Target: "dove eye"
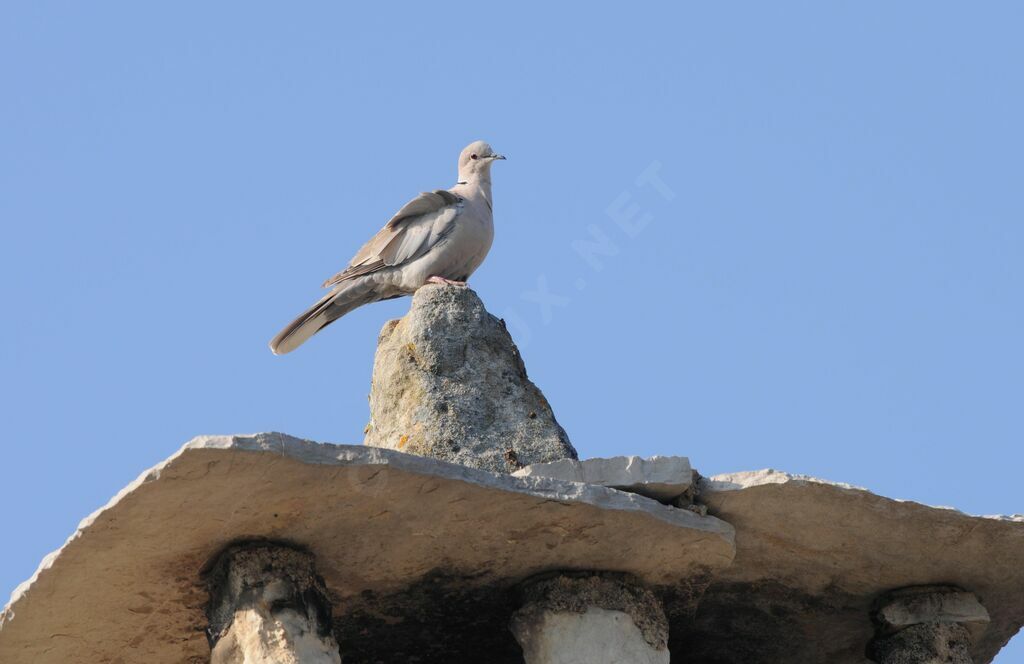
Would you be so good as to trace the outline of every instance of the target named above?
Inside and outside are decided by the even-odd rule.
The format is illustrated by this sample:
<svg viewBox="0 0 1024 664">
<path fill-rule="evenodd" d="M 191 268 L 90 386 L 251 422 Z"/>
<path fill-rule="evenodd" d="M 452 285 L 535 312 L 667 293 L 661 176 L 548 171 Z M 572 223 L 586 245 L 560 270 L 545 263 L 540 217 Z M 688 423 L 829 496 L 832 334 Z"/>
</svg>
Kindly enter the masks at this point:
<svg viewBox="0 0 1024 664">
<path fill-rule="evenodd" d="M 474 154 L 472 154 L 471 157 L 471 159 L 476 160 L 478 159 L 478 155 Z"/>
</svg>

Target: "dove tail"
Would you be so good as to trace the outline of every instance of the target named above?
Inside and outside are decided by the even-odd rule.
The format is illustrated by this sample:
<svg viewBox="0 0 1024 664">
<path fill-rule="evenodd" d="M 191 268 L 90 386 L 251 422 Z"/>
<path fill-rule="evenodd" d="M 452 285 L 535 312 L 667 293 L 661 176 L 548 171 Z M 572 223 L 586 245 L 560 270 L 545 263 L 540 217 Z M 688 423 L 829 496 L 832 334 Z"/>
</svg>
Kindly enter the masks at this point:
<svg viewBox="0 0 1024 664">
<path fill-rule="evenodd" d="M 359 306 L 375 301 L 377 298 L 373 292 L 372 285 L 353 281 L 327 294 L 311 307 L 288 325 L 270 341 L 269 346 L 274 355 L 283 355 L 294 350 L 323 328 Z"/>
</svg>

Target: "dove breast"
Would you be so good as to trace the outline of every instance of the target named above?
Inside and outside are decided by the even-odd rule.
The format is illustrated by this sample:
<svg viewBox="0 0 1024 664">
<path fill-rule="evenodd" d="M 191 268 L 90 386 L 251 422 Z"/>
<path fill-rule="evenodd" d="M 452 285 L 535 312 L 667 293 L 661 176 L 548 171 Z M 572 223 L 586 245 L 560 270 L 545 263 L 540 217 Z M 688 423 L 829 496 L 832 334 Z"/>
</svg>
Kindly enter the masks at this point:
<svg viewBox="0 0 1024 664">
<path fill-rule="evenodd" d="M 428 244 L 429 250 L 401 266 L 394 277 L 399 280 L 402 288 L 411 291 L 423 285 L 433 275 L 464 282 L 480 265 L 486 256 L 492 243 L 494 233 L 492 217 L 489 208 L 477 197 L 461 198 L 454 217 L 448 220 L 447 216 L 432 236 L 436 241 Z"/>
</svg>

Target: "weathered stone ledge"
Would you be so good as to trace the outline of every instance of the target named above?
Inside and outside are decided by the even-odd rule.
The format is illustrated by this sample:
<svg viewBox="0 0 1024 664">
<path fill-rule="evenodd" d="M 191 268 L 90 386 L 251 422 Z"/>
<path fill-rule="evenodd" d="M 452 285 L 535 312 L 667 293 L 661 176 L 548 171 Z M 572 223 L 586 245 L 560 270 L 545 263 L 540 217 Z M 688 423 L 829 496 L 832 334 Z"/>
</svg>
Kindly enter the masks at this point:
<svg viewBox="0 0 1024 664">
<path fill-rule="evenodd" d="M 600 485 L 645 496 L 668 504 L 691 492 L 694 474 L 688 458 L 679 456 L 657 456 L 646 458 L 635 456 L 618 456 L 609 458 L 597 458 L 581 460 L 565 459 L 529 465 L 513 473 L 517 477 L 547 477 L 560 480 Z"/>
<path fill-rule="evenodd" d="M 519 478 L 373 447 L 318 444 L 279 434 L 196 438 L 171 458 L 143 474 L 103 508 L 86 519 L 61 550 L 47 557 L 31 580 L 18 588 L 0 620 L 0 662 L 112 661 L 118 657 L 152 663 L 209 660 L 206 630 L 207 591 L 199 575 L 223 549 L 240 540 L 262 540 L 297 543 L 314 555 L 335 608 L 334 629 L 346 661 L 403 661 L 413 654 L 443 660 L 475 652 L 513 653 L 518 651 L 507 625 L 514 607 L 507 603 L 513 587 L 524 579 L 553 570 L 608 570 L 631 574 L 655 588 L 688 580 L 690 592 L 679 600 L 692 609 L 713 573 L 732 562 L 734 532 L 728 524 L 613 489 L 544 478 Z"/>
<path fill-rule="evenodd" d="M 865 646 L 874 636 L 874 625 L 864 617 L 871 615 L 878 598 L 898 588 L 939 584 L 959 587 L 976 595 L 992 620 L 972 641 L 969 652 L 975 664 L 989 663 L 1024 622 L 1024 520 L 1020 517 L 973 517 L 956 510 L 887 498 L 851 485 L 767 470 L 718 475 L 700 480 L 698 496 L 710 513 L 727 521 L 737 528 L 737 554 L 733 565 L 719 574 L 705 593 L 690 631 L 673 645 L 695 662 L 714 661 L 715 653 L 731 652 L 734 656 L 720 661 L 866 664 Z M 743 621 L 733 619 L 742 610 Z"/>
<path fill-rule="evenodd" d="M 624 572 L 652 590 L 666 609 L 670 651 L 691 664 L 865 664 L 868 643 L 879 652 L 947 635 L 974 664 L 987 664 L 1024 622 L 1024 517 L 974 517 L 949 509 L 892 500 L 849 485 L 773 471 L 735 473 L 700 480 L 697 498 L 708 508 L 709 518 L 612 488 L 535 476 L 514 477 L 367 446 L 322 445 L 277 434 L 196 438 L 174 456 L 150 470 L 83 522 L 61 550 L 46 557 L 33 577 L 17 589 L 0 619 L 0 662 L 101 661 L 125 656 L 135 662 L 206 662 L 210 656 L 205 636 L 207 595 L 199 575 L 225 548 L 243 539 L 296 543 L 312 554 L 334 609 L 333 633 L 347 661 L 448 661 L 486 651 L 494 662 L 517 662 L 522 657 L 507 624 L 517 607 L 510 598 L 522 581 L 552 572 Z M 930 604 L 920 602 L 884 619 L 906 632 L 895 641 L 885 641 L 890 632 L 877 632 L 878 599 L 917 585 L 956 588 L 977 598 L 978 607 L 952 593 Z M 919 604 L 949 624 L 940 630 L 913 624 Z M 591 616 L 590 627 L 625 612 Z"/>
</svg>

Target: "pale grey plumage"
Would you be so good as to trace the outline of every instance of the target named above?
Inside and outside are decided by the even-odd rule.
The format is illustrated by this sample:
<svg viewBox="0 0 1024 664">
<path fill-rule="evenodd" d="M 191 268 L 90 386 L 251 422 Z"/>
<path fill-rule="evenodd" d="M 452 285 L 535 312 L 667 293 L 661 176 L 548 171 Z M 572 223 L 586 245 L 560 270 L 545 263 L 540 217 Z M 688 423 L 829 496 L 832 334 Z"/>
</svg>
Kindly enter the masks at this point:
<svg viewBox="0 0 1024 664">
<path fill-rule="evenodd" d="M 496 154 L 486 142 L 476 140 L 460 153 L 458 183 L 450 189 L 422 193 L 400 209 L 377 234 L 358 251 L 346 268 L 323 283 L 332 290 L 280 332 L 269 344 L 275 355 L 292 351 L 321 329 L 360 305 L 410 294 L 433 277 L 464 282 L 483 261 L 493 241 L 493 226 L 490 169 L 494 161 L 505 157 Z"/>
</svg>

